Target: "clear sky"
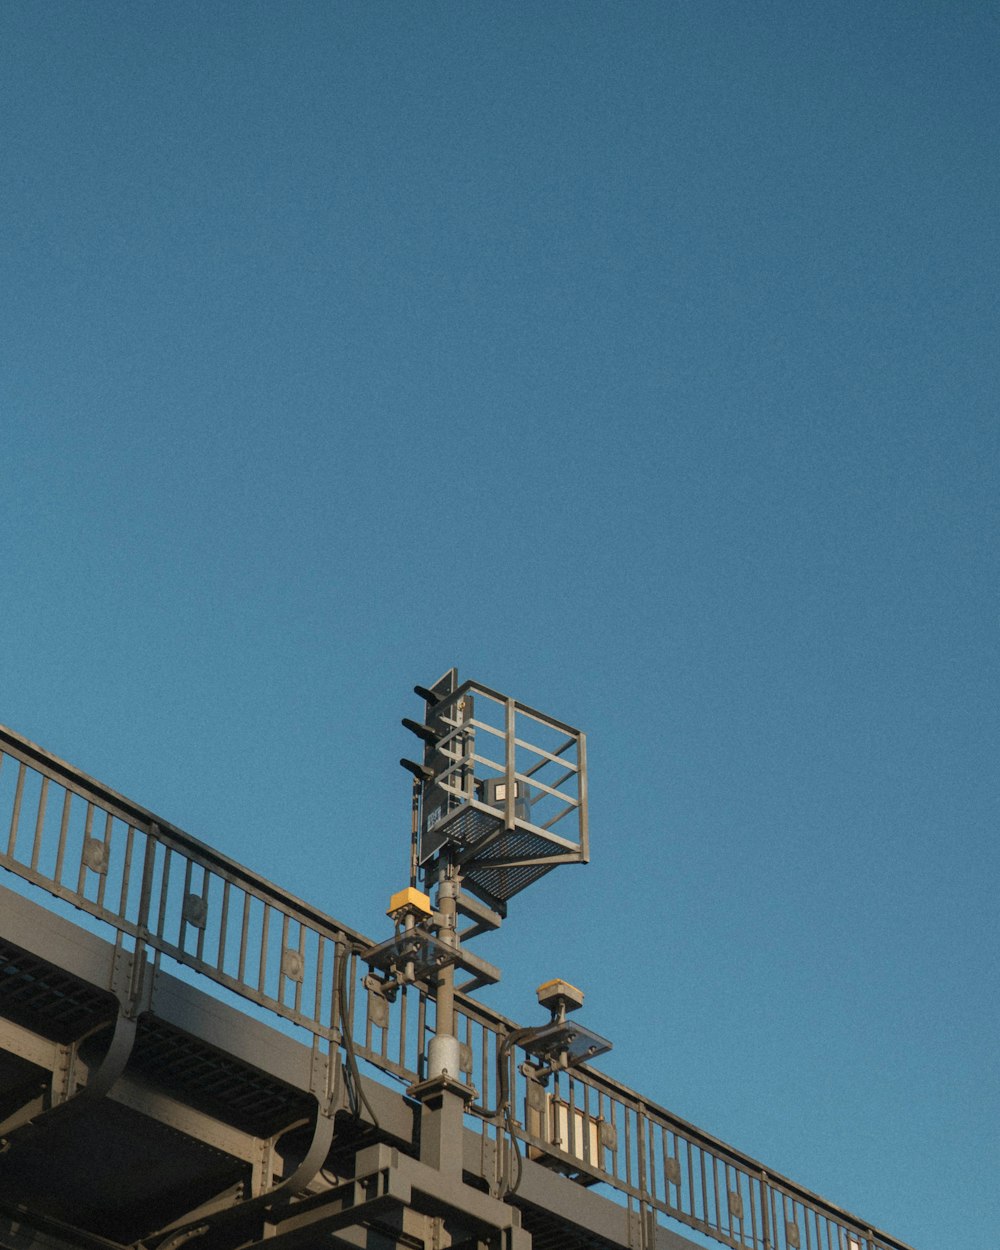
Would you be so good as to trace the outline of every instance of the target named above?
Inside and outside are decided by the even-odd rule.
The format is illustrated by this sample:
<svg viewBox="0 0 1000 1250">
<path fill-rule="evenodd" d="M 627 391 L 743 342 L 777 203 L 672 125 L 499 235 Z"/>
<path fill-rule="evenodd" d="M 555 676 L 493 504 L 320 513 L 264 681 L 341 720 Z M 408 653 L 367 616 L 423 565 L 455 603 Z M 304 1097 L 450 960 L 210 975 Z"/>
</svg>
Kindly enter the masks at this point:
<svg viewBox="0 0 1000 1250">
<path fill-rule="evenodd" d="M 406 882 L 409 780 L 395 760 L 414 745 L 398 719 L 420 710 L 409 688 L 451 667 L 588 731 L 593 864 L 557 872 L 514 901 L 505 930 L 477 945 L 506 975 L 484 998 L 521 1021 L 535 1019 L 534 985 L 559 974 L 588 991 L 584 1021 L 616 1042 L 603 1067 L 672 1110 L 922 1250 L 995 1250 L 1000 1201 L 998 917 L 998 283 L 1000 264 L 1000 6 L 992 0 L 631 0 L 621 3 L 48 2 L 7 0 L 0 7 L 2 134 L 0 229 L 0 720 L 366 933 L 382 935 L 387 895 Z"/>
</svg>

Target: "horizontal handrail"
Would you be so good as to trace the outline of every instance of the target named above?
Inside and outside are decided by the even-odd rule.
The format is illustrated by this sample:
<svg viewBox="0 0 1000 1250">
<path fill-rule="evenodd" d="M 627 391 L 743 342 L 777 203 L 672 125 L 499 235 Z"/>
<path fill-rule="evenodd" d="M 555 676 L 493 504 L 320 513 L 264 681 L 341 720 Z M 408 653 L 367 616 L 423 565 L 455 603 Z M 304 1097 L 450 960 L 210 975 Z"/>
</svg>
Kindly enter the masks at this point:
<svg viewBox="0 0 1000 1250">
<path fill-rule="evenodd" d="M 199 971 L 226 988 L 329 1040 L 338 1038 L 340 1024 L 334 973 L 337 959 L 367 945 L 367 939 L 212 848 L 6 728 L 0 727 L 0 865 L 145 945 Z M 6 846 L 1 830 L 7 824 Z"/>
<path fill-rule="evenodd" d="M 93 795 L 101 805 L 140 825 L 154 823 L 166 834 L 201 858 L 253 884 L 258 891 L 294 908 L 319 926 L 331 927 L 363 944 L 370 940 L 363 935 L 336 921 L 314 906 L 292 895 L 286 890 L 120 794 L 6 727 L 0 724 L 0 755 L 11 754 L 26 761 L 41 774 L 48 776 L 83 796 Z"/>
</svg>

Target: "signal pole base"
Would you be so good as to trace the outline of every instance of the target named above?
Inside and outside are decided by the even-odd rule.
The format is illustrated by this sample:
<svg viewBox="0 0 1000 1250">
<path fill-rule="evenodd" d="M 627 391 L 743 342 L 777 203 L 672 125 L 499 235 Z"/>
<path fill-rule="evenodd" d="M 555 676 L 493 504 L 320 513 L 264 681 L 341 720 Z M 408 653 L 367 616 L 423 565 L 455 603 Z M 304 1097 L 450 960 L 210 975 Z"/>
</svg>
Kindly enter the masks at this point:
<svg viewBox="0 0 1000 1250">
<path fill-rule="evenodd" d="M 476 1089 L 445 1074 L 440 1074 L 408 1088 L 407 1094 L 422 1103 L 420 1118 L 420 1162 L 440 1172 L 460 1177 L 463 1165 L 463 1122 L 465 1107 L 478 1097 Z"/>
</svg>

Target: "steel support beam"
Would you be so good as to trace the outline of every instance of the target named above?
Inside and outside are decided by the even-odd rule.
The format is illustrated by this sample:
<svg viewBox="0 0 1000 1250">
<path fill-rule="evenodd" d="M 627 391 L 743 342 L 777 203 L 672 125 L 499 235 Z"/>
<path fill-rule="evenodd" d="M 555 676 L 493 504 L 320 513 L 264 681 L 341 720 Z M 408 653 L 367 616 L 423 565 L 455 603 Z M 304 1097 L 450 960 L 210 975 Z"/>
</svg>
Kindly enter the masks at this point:
<svg viewBox="0 0 1000 1250">
<path fill-rule="evenodd" d="M 89 1071 L 79 1058 L 79 1045 L 95 1034 L 94 1029 L 68 1045 L 56 1045 L 55 1062 L 51 1069 L 48 1088 L 25 1103 L 0 1121 L 0 1142 L 8 1143 L 20 1132 L 31 1126 L 39 1126 L 42 1122 L 80 1108 L 84 1103 L 105 1097 L 122 1074 L 131 1053 L 136 1031 L 136 1021 L 119 1012 L 113 1023 L 112 1039 L 105 1054 L 96 1068 Z"/>
</svg>

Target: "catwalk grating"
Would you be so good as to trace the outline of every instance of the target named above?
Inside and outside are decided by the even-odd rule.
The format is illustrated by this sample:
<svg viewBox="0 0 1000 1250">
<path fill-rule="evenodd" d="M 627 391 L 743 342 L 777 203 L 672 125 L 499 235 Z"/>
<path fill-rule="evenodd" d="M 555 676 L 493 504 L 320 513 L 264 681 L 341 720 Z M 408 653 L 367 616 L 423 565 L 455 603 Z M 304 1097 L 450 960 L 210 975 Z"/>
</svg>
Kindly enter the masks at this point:
<svg viewBox="0 0 1000 1250">
<path fill-rule="evenodd" d="M 151 1017 L 141 1017 L 130 1069 L 141 1074 L 173 1096 L 211 1112 L 236 1128 L 256 1136 L 268 1137 L 299 1116 L 310 1116 L 315 1102 L 309 1096 L 284 1084 Z"/>
<path fill-rule="evenodd" d="M 0 941 L 0 1011 L 10 1019 L 27 1026 L 53 1041 L 68 1042 L 81 1036 L 113 1015 L 116 1003 L 113 997 L 8 943 Z"/>
</svg>

